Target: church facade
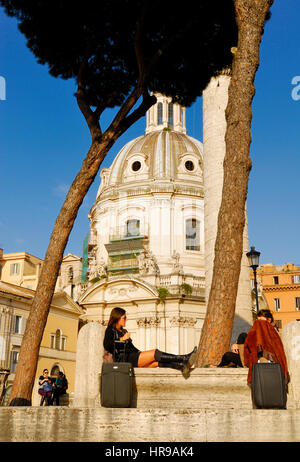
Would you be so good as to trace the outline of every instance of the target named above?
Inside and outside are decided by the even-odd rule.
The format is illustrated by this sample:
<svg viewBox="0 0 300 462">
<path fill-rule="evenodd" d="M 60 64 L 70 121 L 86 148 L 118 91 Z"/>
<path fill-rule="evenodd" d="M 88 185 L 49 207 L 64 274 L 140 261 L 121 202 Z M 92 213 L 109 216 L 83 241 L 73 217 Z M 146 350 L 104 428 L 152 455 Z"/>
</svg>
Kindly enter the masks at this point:
<svg viewBox="0 0 300 462">
<path fill-rule="evenodd" d="M 110 168 L 103 168 L 100 173 L 101 180 L 95 203 L 90 212 L 90 235 L 88 245 L 88 263 L 85 283 L 73 277 L 74 270 L 77 275 L 81 262 L 71 255 L 65 257 L 61 271 L 62 288 L 75 298 L 84 310 L 83 321 L 89 322 L 96 321 L 105 326 L 112 308 L 118 306 L 127 310 L 127 327 L 136 346 L 142 350 L 157 348 L 175 353 L 186 353 L 198 344 L 206 310 L 206 293 L 205 214 L 204 155 L 202 143 L 186 134 L 185 108 L 173 103 L 169 97 L 157 94 L 157 103 L 147 111 L 145 134 L 127 143 L 116 156 Z M 251 314 L 251 294 L 250 279 L 248 270 L 249 296 L 249 306 L 243 308 Z"/>
</svg>

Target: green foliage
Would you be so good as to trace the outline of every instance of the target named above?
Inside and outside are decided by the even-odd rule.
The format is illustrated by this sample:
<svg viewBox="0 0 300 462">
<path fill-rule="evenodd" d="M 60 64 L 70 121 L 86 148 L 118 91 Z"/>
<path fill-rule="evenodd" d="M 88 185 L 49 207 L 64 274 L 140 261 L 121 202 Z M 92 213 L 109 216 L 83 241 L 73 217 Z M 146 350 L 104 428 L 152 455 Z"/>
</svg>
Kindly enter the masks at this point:
<svg viewBox="0 0 300 462">
<path fill-rule="evenodd" d="M 128 95 L 137 84 L 142 86 L 145 92 L 158 91 L 172 97 L 176 101 L 188 106 L 200 95 L 212 76 L 224 67 L 230 66 L 232 61 L 231 48 L 237 44 L 237 29 L 235 19 L 233 0 L 187 0 L 183 3 L 172 0 L 104 0 L 97 2 L 90 0 L 80 1 L 73 5 L 67 0 L 38 1 L 34 0 L 0 0 L 8 15 L 16 17 L 19 21 L 19 29 L 25 35 L 29 49 L 33 52 L 39 63 L 48 65 L 50 74 L 65 79 L 75 78 L 76 83 L 80 80 L 86 102 L 92 107 L 97 108 L 96 114 L 98 118 L 105 108 L 122 105 Z"/>
<path fill-rule="evenodd" d="M 161 301 L 165 301 L 166 297 L 170 295 L 170 293 L 168 289 L 164 287 L 160 287 L 159 289 L 158 287 L 158 294 Z"/>
<path fill-rule="evenodd" d="M 193 290 L 192 286 L 186 283 L 183 283 L 180 287 L 184 294 L 189 295 L 191 295 L 193 291 Z"/>
</svg>

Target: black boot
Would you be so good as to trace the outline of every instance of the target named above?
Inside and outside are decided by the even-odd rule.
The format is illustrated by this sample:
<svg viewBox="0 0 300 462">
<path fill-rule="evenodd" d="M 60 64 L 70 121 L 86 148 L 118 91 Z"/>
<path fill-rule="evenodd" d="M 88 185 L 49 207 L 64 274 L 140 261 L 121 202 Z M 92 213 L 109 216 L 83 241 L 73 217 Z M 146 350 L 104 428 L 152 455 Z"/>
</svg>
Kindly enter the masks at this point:
<svg viewBox="0 0 300 462">
<path fill-rule="evenodd" d="M 191 353 L 184 355 L 176 355 L 163 352 L 156 350 L 154 356 L 156 360 L 159 364 L 159 367 L 169 367 L 181 370 L 184 376 L 188 376 L 190 370 L 194 363 L 196 359 L 197 347 L 195 347 Z"/>
<path fill-rule="evenodd" d="M 183 355 L 176 355 L 164 352 L 161 351 L 157 349 L 155 350 L 155 354 L 154 356 L 156 361 L 163 363 L 168 362 L 166 363 L 173 362 L 178 362 L 180 363 L 188 361 L 191 357 L 194 361 L 194 357 L 197 351 L 197 347 L 195 347 L 191 353 Z"/>
<path fill-rule="evenodd" d="M 45 400 L 45 396 L 42 396 L 40 403 L 40 406 L 43 406 Z"/>
<path fill-rule="evenodd" d="M 159 362 L 158 365 L 158 367 L 163 368 L 170 368 L 178 370 L 183 371 L 185 367 L 185 364 L 182 362 L 169 362 L 171 363 L 163 362 Z"/>
</svg>

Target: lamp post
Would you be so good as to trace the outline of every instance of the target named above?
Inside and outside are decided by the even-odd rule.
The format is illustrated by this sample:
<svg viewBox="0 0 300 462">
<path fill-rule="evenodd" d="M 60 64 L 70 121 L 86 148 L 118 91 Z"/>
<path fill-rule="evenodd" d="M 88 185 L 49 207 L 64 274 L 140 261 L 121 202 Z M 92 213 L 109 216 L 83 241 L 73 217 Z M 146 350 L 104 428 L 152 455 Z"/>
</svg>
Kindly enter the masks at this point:
<svg viewBox="0 0 300 462">
<path fill-rule="evenodd" d="M 249 262 L 249 266 L 253 269 L 254 277 L 254 284 L 256 300 L 256 310 L 258 313 L 259 309 L 258 294 L 257 284 L 257 280 L 256 271 L 259 265 L 259 260 L 260 252 L 256 251 L 254 246 L 252 246 L 250 251 L 246 254 L 248 258 Z"/>
</svg>

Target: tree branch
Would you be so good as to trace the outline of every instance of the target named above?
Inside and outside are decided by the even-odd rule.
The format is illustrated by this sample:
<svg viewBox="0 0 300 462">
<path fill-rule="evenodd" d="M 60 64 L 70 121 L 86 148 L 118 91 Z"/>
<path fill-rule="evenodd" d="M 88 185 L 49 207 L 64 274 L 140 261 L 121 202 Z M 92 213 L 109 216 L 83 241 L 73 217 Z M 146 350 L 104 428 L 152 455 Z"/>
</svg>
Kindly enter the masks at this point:
<svg viewBox="0 0 300 462">
<path fill-rule="evenodd" d="M 143 54 L 142 47 L 142 43 L 141 45 L 142 40 L 143 22 L 149 6 L 149 1 L 145 0 L 143 4 L 143 6 L 141 14 L 136 23 L 136 32 L 134 45 L 139 74 L 139 82 L 142 86 L 145 78 L 145 71 L 144 73 L 145 67 Z"/>
<path fill-rule="evenodd" d="M 93 142 L 97 138 L 102 134 L 100 126 L 99 121 L 100 116 L 104 109 L 98 106 L 94 112 L 93 112 L 86 99 L 86 91 L 84 83 L 84 73 L 87 67 L 88 59 L 85 57 L 80 66 L 77 81 L 77 91 L 75 94 L 77 101 L 78 106 L 84 117 L 86 121 L 92 137 Z"/>
<path fill-rule="evenodd" d="M 118 136 L 123 133 L 141 117 L 144 116 L 147 111 L 152 105 L 156 103 L 157 99 L 154 95 L 150 95 L 149 93 L 145 92 L 143 95 L 143 99 L 139 107 L 135 110 L 129 115 L 120 122 L 119 127 Z"/>
</svg>

